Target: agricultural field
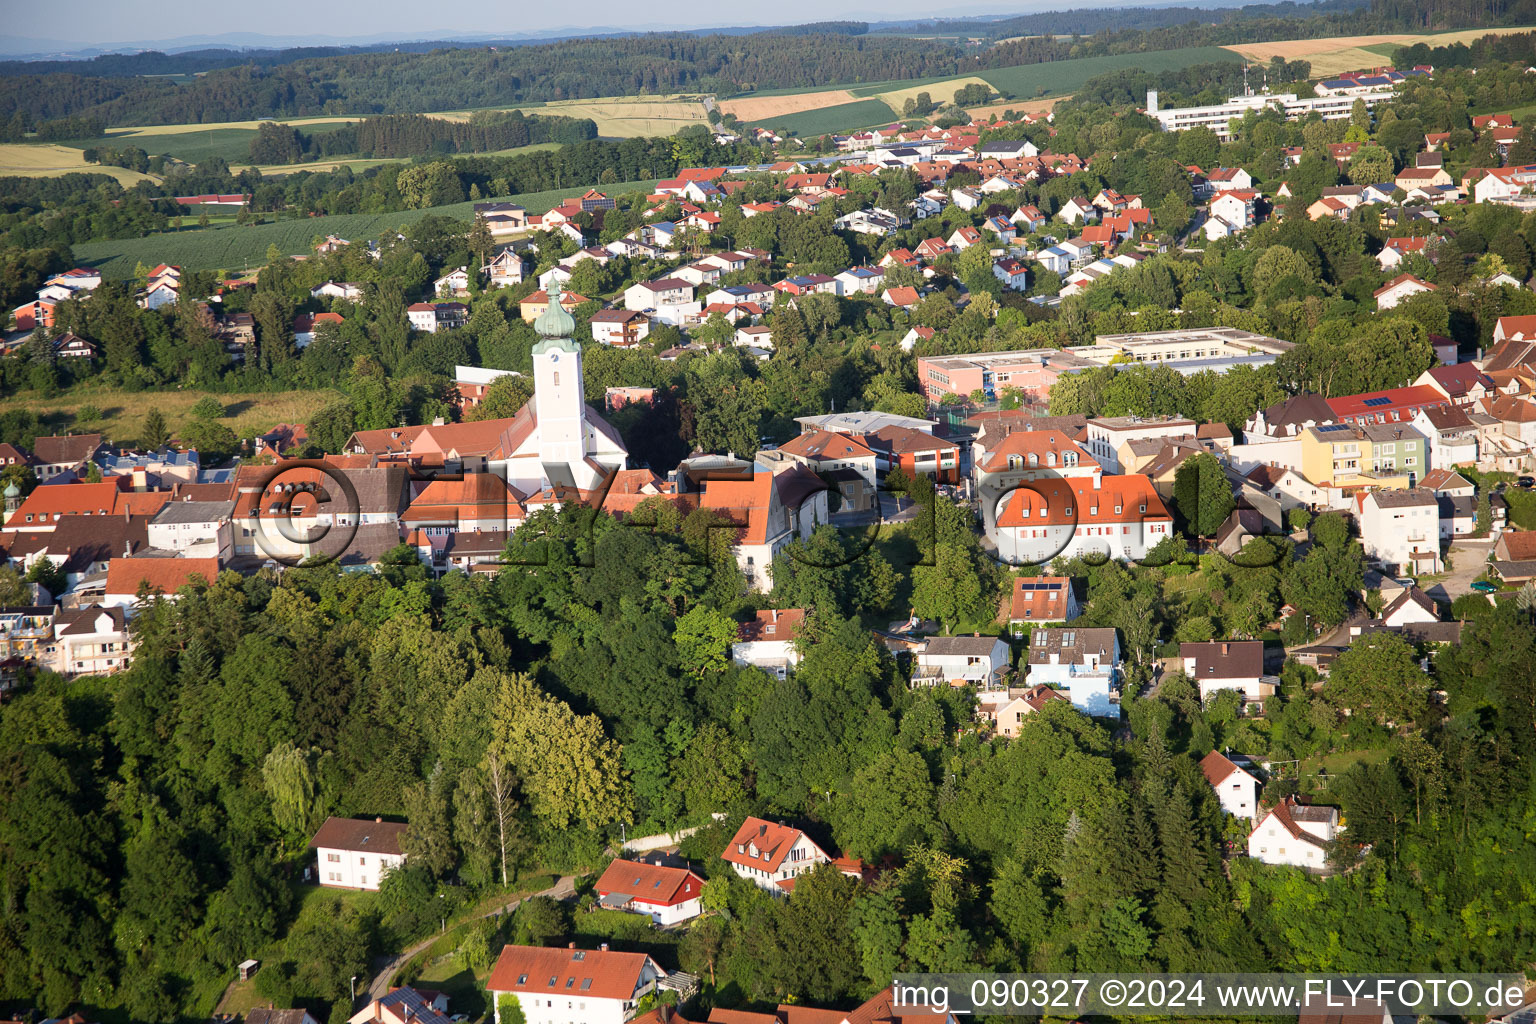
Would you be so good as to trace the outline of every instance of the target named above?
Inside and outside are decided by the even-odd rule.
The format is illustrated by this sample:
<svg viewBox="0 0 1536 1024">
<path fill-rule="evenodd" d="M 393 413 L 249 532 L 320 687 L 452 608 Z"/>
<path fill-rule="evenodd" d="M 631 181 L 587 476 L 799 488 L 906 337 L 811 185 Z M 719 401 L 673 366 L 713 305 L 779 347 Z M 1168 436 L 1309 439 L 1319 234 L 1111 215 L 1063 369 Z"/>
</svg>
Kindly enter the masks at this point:
<svg viewBox="0 0 1536 1024">
<path fill-rule="evenodd" d="M 1033 64 L 981 71 L 978 75 L 1001 93 L 1019 99 L 1066 95 L 1080 88 L 1092 77 L 1132 67 L 1154 73 L 1180 70 L 1200 64 L 1235 61 L 1238 56 L 1223 47 L 1207 46 L 1161 51 L 1121 54 Z"/>
<path fill-rule="evenodd" d="M 845 132 L 886 123 L 898 116 L 906 99 L 926 90 L 937 104 L 950 101 L 960 86 L 980 82 L 1013 99 L 974 109 L 977 114 L 1000 113 L 1007 109 L 1026 110 L 1050 109 L 1045 100 L 1065 98 L 1095 76 L 1125 68 L 1140 68 L 1155 72 L 1177 70 L 1200 64 L 1238 61 L 1239 55 L 1223 47 L 1208 46 L 1162 51 L 1094 57 L 985 70 L 972 75 L 850 85 L 846 90 L 793 93 L 759 94 L 726 103 L 727 109 L 740 102 L 766 103 L 770 100 L 796 112 L 782 116 L 764 116 L 748 123 L 765 127 L 786 128 L 804 137 L 832 132 Z M 810 106 L 819 96 L 838 101 L 818 108 Z M 843 95 L 862 98 L 852 102 L 843 101 Z M 887 109 L 882 110 L 870 104 L 879 103 Z"/>
<path fill-rule="evenodd" d="M 1264 63 L 1277 54 L 1289 60 L 1305 59 L 1311 62 L 1313 77 L 1325 77 L 1349 71 L 1367 69 L 1387 62 L 1399 47 L 1422 42 L 1430 46 L 1445 46 L 1460 42 L 1464 44 L 1487 35 L 1503 35 L 1533 31 L 1530 27 L 1508 27 L 1502 28 L 1464 30 L 1437 34 L 1397 34 L 1330 37 L 1315 39 L 1300 39 L 1230 45 L 1223 48 Z"/>
<path fill-rule="evenodd" d="M 264 177 L 274 177 L 307 171 L 332 171 L 344 166 L 349 167 L 356 173 L 384 164 L 405 162 L 406 158 L 349 158 L 330 160 L 320 160 L 283 165 L 258 165 Z M 467 154 L 456 154 L 460 156 L 493 157 L 503 157 L 541 151 L 560 149 L 560 143 L 540 143 L 531 145 L 485 153 Z M 231 162 L 231 171 L 236 174 L 247 165 Z"/>
<path fill-rule="evenodd" d="M 188 389 L 161 392 L 129 391 L 112 388 L 88 386 L 73 388 L 68 394 L 52 398 L 17 396 L 7 398 L 7 407 L 33 411 L 57 432 L 86 430 L 102 433 L 114 441 L 127 442 L 138 438 L 146 412 L 152 407 L 160 409 L 173 433 L 191 419 L 190 409 L 209 392 Z M 214 394 L 225 407 L 225 416 L 219 421 L 243 437 L 265 432 L 280 423 L 301 423 L 339 396 L 334 391 L 305 391 Z M 93 405 L 100 415 L 85 421 L 78 417 L 79 409 Z"/>
<path fill-rule="evenodd" d="M 855 98 L 851 92 L 845 89 L 780 95 L 750 94 L 719 102 L 721 113 L 733 115 L 744 122 L 765 122 L 797 112 L 851 102 Z"/>
<path fill-rule="evenodd" d="M 2 143 L 0 147 L 0 176 L 55 177 L 70 173 L 95 173 L 111 176 L 127 187 L 144 180 L 157 180 L 153 176 L 119 167 L 108 167 L 85 163 L 81 150 L 57 144 L 23 143 Z"/>
<path fill-rule="evenodd" d="M 891 123 L 893 119 L 892 109 L 881 100 L 871 98 L 849 102 L 760 121 L 754 124 L 773 129 L 783 129 L 803 137 L 810 137 L 830 133 L 843 133 L 869 127 Z"/>
<path fill-rule="evenodd" d="M 934 103 L 943 104 L 952 101 L 955 92 L 966 85 L 979 84 L 991 89 L 991 83 L 977 76 L 964 76 L 942 81 L 934 85 L 911 85 L 898 89 L 877 93 L 874 97 L 886 103 L 897 116 L 901 115 L 905 102 L 909 99 L 915 99 L 919 93 L 927 92 Z"/>
<path fill-rule="evenodd" d="M 474 203 L 467 202 L 432 208 L 376 214 L 342 214 L 239 227 L 214 227 L 153 235 L 142 238 L 76 244 L 72 250 L 78 262 L 99 268 L 107 278 L 130 279 L 137 264 L 171 263 L 193 270 L 211 269 L 235 272 L 264 265 L 268 248 L 275 245 L 284 256 L 310 253 L 313 238 L 330 234 L 351 240 L 367 240 L 408 225 L 427 215 L 443 215 L 469 221 Z M 521 204 L 531 213 L 540 214 L 591 187 L 586 185 L 493 199 Z M 653 189 L 656 179 L 598 186 L 613 195 Z"/>
<path fill-rule="evenodd" d="M 692 124 L 707 123 L 707 116 L 701 98 L 675 96 L 670 97 L 618 97 L 584 100 L 556 101 L 538 105 L 502 108 L 496 109 L 520 109 L 523 113 L 593 119 L 601 137 L 622 138 L 648 136 L 669 136 Z M 429 116 L 452 120 L 467 120 L 473 111 L 465 110 L 433 113 Z"/>
</svg>

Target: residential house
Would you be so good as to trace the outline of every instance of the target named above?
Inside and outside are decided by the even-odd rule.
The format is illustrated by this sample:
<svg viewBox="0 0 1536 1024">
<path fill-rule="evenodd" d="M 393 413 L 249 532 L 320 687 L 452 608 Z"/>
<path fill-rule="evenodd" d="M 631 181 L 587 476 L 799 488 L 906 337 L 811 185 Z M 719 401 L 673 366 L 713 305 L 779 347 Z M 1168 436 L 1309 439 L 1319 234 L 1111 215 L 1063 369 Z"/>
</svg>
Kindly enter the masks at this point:
<svg viewBox="0 0 1536 1024">
<path fill-rule="evenodd" d="M 541 289 L 522 299 L 519 305 L 522 319 L 533 323 L 549 309 L 550 299 L 548 291 Z M 573 291 L 561 289 L 559 304 L 568 313 L 574 313 L 575 308 L 591 300 Z"/>
<path fill-rule="evenodd" d="M 885 275 L 882 269 L 867 267 L 853 267 L 839 273 L 834 279 L 837 285 L 837 294 L 844 296 L 859 294 L 874 295 L 881 291 Z"/>
<path fill-rule="evenodd" d="M 88 463 L 94 460 L 103 448 L 103 436 L 98 433 L 35 437 L 32 452 L 32 466 L 38 481 L 44 483 L 62 478 L 66 479 L 83 477 Z"/>
<path fill-rule="evenodd" d="M 1214 640 L 1202 643 L 1181 643 L 1180 654 L 1185 675 L 1198 684 L 1202 700 L 1208 700 L 1222 690 L 1237 690 L 1247 703 L 1260 703 L 1275 693 L 1275 679 L 1264 675 L 1264 650 L 1261 641 Z"/>
<path fill-rule="evenodd" d="M 1081 611 L 1070 577 L 1018 577 L 1014 579 L 1009 595 L 1004 598 L 1000 616 L 1015 637 L 1025 636 L 1034 626 L 1064 624 L 1076 618 Z"/>
<path fill-rule="evenodd" d="M 1107 473 L 1122 473 L 1129 472 L 1121 453 L 1127 453 L 1126 444 L 1133 440 L 1154 440 L 1164 442 L 1181 439 L 1196 440 L 1199 425 L 1193 420 L 1171 417 L 1128 417 L 1095 417 L 1087 422 L 1085 448 Z"/>
<path fill-rule="evenodd" d="M 402 823 L 386 822 L 381 818 L 365 819 L 332 817 L 327 818 L 308 845 L 317 855 L 317 880 L 322 886 L 377 891 L 384 876 L 404 863 L 406 856 L 401 842 L 408 826 Z"/>
<path fill-rule="evenodd" d="M 1119 718 L 1121 657 L 1117 630 L 1113 628 L 1067 628 L 1043 628 L 1032 631 L 1026 660 L 1030 685 L 1043 684 L 1067 693 L 1073 705 L 1084 712 L 1097 717 Z"/>
<path fill-rule="evenodd" d="M 1066 202 L 1058 211 L 1057 216 L 1067 224 L 1075 225 L 1085 222 L 1098 220 L 1100 211 L 1088 200 L 1080 197 L 1074 197 Z"/>
<path fill-rule="evenodd" d="M 1409 254 L 1423 254 L 1428 240 L 1426 236 L 1416 237 L 1392 237 L 1387 240 L 1377 258 L 1382 269 L 1388 271 L 1396 269 Z"/>
<path fill-rule="evenodd" d="M 477 406 L 482 402 L 492 383 L 503 376 L 522 376 L 517 371 L 460 365 L 455 365 L 454 405 L 462 411 Z"/>
<path fill-rule="evenodd" d="M 644 312 L 625 310 L 599 310 L 593 313 L 588 322 L 595 342 L 616 347 L 631 347 L 646 339 L 649 335 L 650 319 Z"/>
<path fill-rule="evenodd" d="M 1172 532 L 1172 520 L 1161 498 L 1144 475 L 1094 476 L 1085 478 L 1062 478 L 1025 482 L 1005 492 L 995 507 L 995 523 L 986 530 L 1002 559 L 1015 564 L 1043 564 L 1059 556 L 1068 558 L 1088 555 L 1138 561 Z"/>
<path fill-rule="evenodd" d="M 955 251 L 962 251 L 975 245 L 982 244 L 983 239 L 979 231 L 974 227 L 967 225 L 956 229 L 946 241 L 947 245 Z"/>
<path fill-rule="evenodd" d="M 882 294 L 882 301 L 891 306 L 908 311 L 914 310 L 921 303 L 921 298 L 916 288 L 909 286 L 887 288 Z"/>
<path fill-rule="evenodd" d="M 837 482 L 846 509 L 859 512 L 866 511 L 877 504 L 876 482 L 877 454 L 859 439 L 847 434 L 820 430 L 803 432 L 779 447 L 776 451 L 821 475 L 829 476 Z"/>
<path fill-rule="evenodd" d="M 359 303 L 364 297 L 364 285 L 354 282 L 342 282 L 328 281 L 310 290 L 311 298 L 327 298 Z"/>
<path fill-rule="evenodd" d="M 1017 291 L 1026 291 L 1029 286 L 1029 269 L 1026 264 L 1016 258 L 1006 258 L 993 263 L 993 274 L 1005 287 Z"/>
<path fill-rule="evenodd" d="M 1020 689 L 1011 688 L 1007 693 L 1008 699 L 996 708 L 995 723 L 997 734 L 1006 739 L 1016 739 L 1020 734 L 1024 718 L 1043 710 L 1046 705 L 1058 701 L 1070 705 L 1070 697 L 1042 683 Z"/>
<path fill-rule="evenodd" d="M 1478 430 L 1465 409 L 1454 407 L 1430 407 L 1418 410 L 1411 422 L 1413 428 L 1425 437 L 1428 443 L 1427 465 L 1437 470 L 1463 465 L 1475 465 L 1478 460 Z"/>
<path fill-rule="evenodd" d="M 1258 778 L 1226 757 L 1223 753 L 1213 750 L 1201 760 L 1200 767 L 1207 781 L 1211 786 L 1224 812 L 1238 818 L 1253 819 L 1258 809 L 1258 800 L 1261 784 Z"/>
<path fill-rule="evenodd" d="M 970 685 L 982 689 L 998 689 L 1009 669 L 1009 648 L 1005 641 L 996 636 L 929 636 L 916 651 L 912 685 Z"/>
<path fill-rule="evenodd" d="M 500 236 L 526 230 L 529 225 L 528 215 L 524 208 L 514 203 L 492 202 L 492 203 L 475 203 L 473 209 L 474 216 L 484 220 L 493 236 Z"/>
<path fill-rule="evenodd" d="M 1413 382 L 1414 386 L 1432 387 L 1446 397 L 1455 407 L 1471 409 L 1482 399 L 1492 394 L 1495 389 L 1495 382 L 1473 362 L 1434 366 L 1424 372 Z"/>
<path fill-rule="evenodd" d="M 502 1020 L 502 1001 L 514 996 L 521 1009 L 521 1020 L 527 1024 L 625 1024 L 637 1015 L 639 1004 L 667 974 L 647 953 L 621 952 L 606 949 L 586 950 L 564 947 L 504 945 L 486 982 L 495 1024 L 512 1024 Z"/>
<path fill-rule="evenodd" d="M 1380 424 L 1409 422 L 1420 408 L 1449 405 L 1445 395 L 1435 388 L 1427 386 L 1409 386 L 1399 388 L 1328 399 L 1325 401 L 1339 423 L 1359 424 L 1373 422 Z"/>
<path fill-rule="evenodd" d="M 1030 234 L 1042 228 L 1048 220 L 1036 205 L 1022 205 L 1016 209 L 1009 219 L 1017 225 L 1021 234 Z"/>
<path fill-rule="evenodd" d="M 636 283 L 624 292 L 625 308 L 632 311 L 652 311 L 664 306 L 688 303 L 693 299 L 694 285 L 685 280 L 674 277 Z"/>
<path fill-rule="evenodd" d="M 468 307 L 462 303 L 454 302 L 431 303 L 419 302 L 407 307 L 407 313 L 412 329 L 430 333 L 454 329 L 462 326 L 468 321 Z"/>
<path fill-rule="evenodd" d="M 318 325 L 325 323 L 340 324 L 345 322 L 343 317 L 337 312 L 322 312 L 314 314 L 301 314 L 295 317 L 293 325 L 295 347 L 301 349 L 312 343 L 317 336 Z M 414 327 L 420 318 L 411 320 Z M 251 340 L 254 341 L 254 328 L 251 333 Z M 434 324 L 436 319 L 434 314 L 433 320 Z"/>
<path fill-rule="evenodd" d="M 792 540 L 808 540 L 816 526 L 830 521 L 826 484 L 811 470 L 793 463 L 777 472 L 762 464 L 732 464 L 722 472 L 705 471 L 700 505 L 726 515 L 740 527 L 731 549 L 749 587 L 763 592 L 771 588 L 771 568 L 774 558 Z"/>
<path fill-rule="evenodd" d="M 1230 168 L 1221 167 L 1211 170 L 1206 176 L 1207 180 L 1215 191 L 1242 190 L 1251 190 L 1254 182 L 1248 171 L 1242 168 Z"/>
<path fill-rule="evenodd" d="M 108 564 L 101 603 L 103 607 L 133 608 L 139 606 L 142 593 L 153 599 L 157 594 L 173 600 L 182 587 L 213 583 L 220 569 L 219 559 L 211 557 L 113 557 Z"/>
<path fill-rule="evenodd" d="M 1393 308 L 1406 299 L 1414 295 L 1437 291 L 1436 286 L 1404 272 L 1373 292 L 1378 312 Z"/>
<path fill-rule="evenodd" d="M 212 558 L 223 562 L 231 558 L 233 546 L 232 516 L 235 504 L 232 500 L 210 501 L 181 500 L 168 502 L 147 522 L 146 537 L 149 546 L 157 550 L 178 552 L 190 558 Z"/>
<path fill-rule="evenodd" d="M 952 440 L 936 436 L 929 431 L 915 429 L 897 424 L 887 424 L 874 431 L 860 435 L 861 442 L 875 453 L 877 471 L 886 472 L 898 468 L 910 477 L 926 476 L 938 483 L 958 483 L 961 477 L 960 462 L 960 446 Z"/>
<path fill-rule="evenodd" d="M 738 665 L 753 665 L 782 679 L 800 662 L 800 653 L 794 642 L 805 619 L 805 609 L 765 609 L 757 611 L 754 618 L 738 626 L 738 640 L 731 645 L 732 662 Z"/>
<path fill-rule="evenodd" d="M 722 857 L 739 876 L 776 895 L 792 891 L 796 877 L 820 864 L 832 862 L 832 858 L 808 836 L 799 829 L 748 816 L 725 848 Z"/>
<path fill-rule="evenodd" d="M 1441 571 L 1439 505 L 1435 493 L 1425 488 L 1373 490 L 1360 497 L 1358 503 L 1361 540 L 1367 558 L 1394 571 L 1416 574 L 1433 574 Z"/>
<path fill-rule="evenodd" d="M 447 1014 L 449 1000 L 447 995 L 433 990 L 418 989 L 410 986 L 401 986 L 390 990 L 385 995 L 372 999 L 348 1019 L 347 1024 L 451 1024 Z M 245 1024 L 251 1024 L 249 1012 Z"/>
<path fill-rule="evenodd" d="M 1271 810 L 1262 814 L 1248 841 L 1248 856 L 1263 863 L 1280 866 L 1292 866 L 1315 870 L 1327 868 L 1327 848 L 1340 831 L 1339 813 L 1336 808 L 1300 803 L 1295 796 L 1287 796 Z"/>
<path fill-rule="evenodd" d="M 480 268 L 482 273 L 487 275 L 491 288 L 514 287 L 522 283 L 526 276 L 528 268 L 523 254 L 508 246 L 493 257 L 490 261 Z"/>
<path fill-rule="evenodd" d="M 658 857 L 656 863 L 618 859 L 611 862 L 594 886 L 599 906 L 649 916 L 655 925 L 670 926 L 697 916 L 701 913 L 700 898 L 704 879 L 688 868 L 665 865 Z"/>
</svg>

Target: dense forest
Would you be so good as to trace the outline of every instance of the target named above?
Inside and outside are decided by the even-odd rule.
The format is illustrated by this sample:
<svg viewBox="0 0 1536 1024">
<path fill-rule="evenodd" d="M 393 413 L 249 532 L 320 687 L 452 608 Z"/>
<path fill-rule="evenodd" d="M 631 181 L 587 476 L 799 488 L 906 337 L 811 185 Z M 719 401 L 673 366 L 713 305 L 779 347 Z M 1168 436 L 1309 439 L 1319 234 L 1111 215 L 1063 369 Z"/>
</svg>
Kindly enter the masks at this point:
<svg viewBox="0 0 1536 1024">
<path fill-rule="evenodd" d="M 1172 22 L 1065 37 L 1042 35 L 1007 39 L 980 51 L 945 40 L 856 33 L 857 22 L 744 35 L 651 34 L 506 47 L 447 48 L 427 53 L 362 53 L 215 69 L 183 85 L 152 78 L 84 74 L 70 67 L 44 73 L 12 66 L 0 80 L 0 119 L 32 125 L 78 114 L 112 125 L 203 122 L 329 114 L 415 113 L 600 96 L 704 92 L 727 96 L 744 90 L 808 87 L 965 74 L 985 69 L 1091 56 L 1297 37 L 1536 23 L 1536 0 L 1513 3 L 1447 2 L 1405 9 L 1391 0 L 1375 0 L 1363 11 L 1338 0 L 1317 8 L 1281 4 L 1198 24 Z"/>
<path fill-rule="evenodd" d="M 527 114 L 515 110 L 475 112 L 467 120 L 454 121 L 415 114 L 397 114 L 366 118 L 359 123 L 310 134 L 288 124 L 263 122 L 250 146 L 251 164 L 294 164 L 304 159 L 348 155 L 393 159 L 438 154 L 485 153 L 543 143 L 568 144 L 597 138 L 597 126 L 591 119 Z"/>
</svg>

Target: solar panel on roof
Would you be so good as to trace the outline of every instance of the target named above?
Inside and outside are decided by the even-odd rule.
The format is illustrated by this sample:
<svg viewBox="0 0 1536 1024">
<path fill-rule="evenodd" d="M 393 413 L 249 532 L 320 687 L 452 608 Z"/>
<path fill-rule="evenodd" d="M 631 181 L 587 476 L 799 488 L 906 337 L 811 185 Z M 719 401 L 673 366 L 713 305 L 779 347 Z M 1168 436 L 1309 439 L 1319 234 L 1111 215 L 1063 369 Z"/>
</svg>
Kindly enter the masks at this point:
<svg viewBox="0 0 1536 1024">
<path fill-rule="evenodd" d="M 1328 424 L 1316 427 L 1317 432 L 1327 433 L 1350 429 L 1347 424 Z"/>
<path fill-rule="evenodd" d="M 1379 406 L 1391 404 L 1392 399 L 1385 397 L 1376 397 L 1365 400 L 1364 404 L 1368 406 Z"/>
</svg>

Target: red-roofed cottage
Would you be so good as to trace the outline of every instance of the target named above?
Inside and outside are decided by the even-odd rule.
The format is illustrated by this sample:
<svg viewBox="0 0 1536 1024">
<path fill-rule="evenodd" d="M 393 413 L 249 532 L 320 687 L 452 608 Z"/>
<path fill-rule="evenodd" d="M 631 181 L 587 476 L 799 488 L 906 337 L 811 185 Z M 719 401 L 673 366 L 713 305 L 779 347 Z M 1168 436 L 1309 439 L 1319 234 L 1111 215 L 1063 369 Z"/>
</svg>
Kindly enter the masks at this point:
<svg viewBox="0 0 1536 1024">
<path fill-rule="evenodd" d="M 656 925 L 671 925 L 697 916 L 701 912 L 700 897 L 704 879 L 689 869 L 639 861 L 614 860 L 596 883 L 596 892 L 603 907 L 648 915 Z"/>
<path fill-rule="evenodd" d="M 495 1024 L 501 1024 L 501 998 L 509 996 L 517 997 L 527 1024 L 623 1024 L 635 1017 L 638 1003 L 667 973 L 645 953 L 612 951 L 605 948 L 594 950 L 508 945 L 503 948 L 486 983 L 493 1007 Z"/>
</svg>

